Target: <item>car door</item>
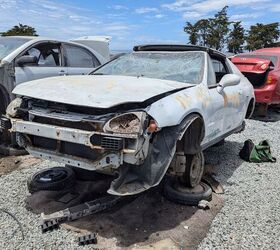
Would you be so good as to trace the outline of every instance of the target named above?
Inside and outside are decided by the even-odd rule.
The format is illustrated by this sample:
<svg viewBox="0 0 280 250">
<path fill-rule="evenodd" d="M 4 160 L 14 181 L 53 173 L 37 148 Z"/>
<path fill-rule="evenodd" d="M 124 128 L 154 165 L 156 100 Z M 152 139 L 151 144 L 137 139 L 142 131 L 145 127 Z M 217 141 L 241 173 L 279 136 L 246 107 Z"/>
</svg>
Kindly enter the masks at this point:
<svg viewBox="0 0 280 250">
<path fill-rule="evenodd" d="M 100 65 L 100 63 L 96 57 L 88 50 L 87 49 L 77 45 L 70 44 L 64 43 L 63 46 L 63 53 L 64 63 L 67 68 L 67 71 L 69 75 L 89 74 L 92 70 Z"/>
<path fill-rule="evenodd" d="M 242 89 L 240 84 L 233 86 L 228 86 L 223 89 L 222 93 L 218 93 L 216 89 L 216 93 L 211 93 L 215 96 L 219 95 L 223 100 L 223 129 L 224 133 L 230 132 L 240 126 L 242 121 L 242 112 L 241 107 L 243 102 L 242 95 Z M 213 65 L 216 78 L 217 85 L 225 75 L 234 73 L 227 62 L 227 58 L 211 58 Z"/>
<path fill-rule="evenodd" d="M 37 79 L 49 77 L 54 76 L 67 75 L 67 70 L 64 66 L 63 68 L 62 64 L 61 43 L 45 42 L 40 42 L 27 49 L 16 58 L 16 59 L 21 56 L 28 55 L 35 56 L 37 59 L 36 63 L 22 65 L 18 65 L 15 59 L 15 80 L 16 84 L 20 84 L 20 83 Z"/>
<path fill-rule="evenodd" d="M 211 60 L 207 54 L 207 83 L 205 87 L 207 92 L 208 100 L 204 105 L 205 113 L 205 136 L 202 145 L 206 145 L 217 139 L 221 138 L 224 134 L 224 121 L 225 117 L 224 108 L 224 99 L 222 95 L 218 93 L 217 88 L 218 84 L 216 78 L 215 71 L 217 71 L 217 65 L 215 65 L 215 61 Z"/>
</svg>

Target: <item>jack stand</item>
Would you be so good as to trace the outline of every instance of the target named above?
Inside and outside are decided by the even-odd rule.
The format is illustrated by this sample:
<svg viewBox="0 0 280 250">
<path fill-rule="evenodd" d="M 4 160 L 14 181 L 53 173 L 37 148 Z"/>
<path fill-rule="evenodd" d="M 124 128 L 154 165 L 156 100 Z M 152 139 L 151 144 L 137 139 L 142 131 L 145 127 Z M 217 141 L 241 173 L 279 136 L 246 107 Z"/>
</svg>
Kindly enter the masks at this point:
<svg viewBox="0 0 280 250">
<path fill-rule="evenodd" d="M 43 212 L 41 215 L 42 220 L 41 227 L 43 232 L 45 232 L 53 229 L 58 227 L 63 222 L 76 220 L 80 218 L 106 210 L 113 207 L 115 205 L 121 201 L 124 200 L 124 196 L 106 196 L 108 197 L 104 197 L 80 204 L 63 210 L 47 215 L 46 216 Z M 48 223 L 52 224 L 48 227 Z M 54 228 L 53 226 L 54 223 Z"/>
</svg>

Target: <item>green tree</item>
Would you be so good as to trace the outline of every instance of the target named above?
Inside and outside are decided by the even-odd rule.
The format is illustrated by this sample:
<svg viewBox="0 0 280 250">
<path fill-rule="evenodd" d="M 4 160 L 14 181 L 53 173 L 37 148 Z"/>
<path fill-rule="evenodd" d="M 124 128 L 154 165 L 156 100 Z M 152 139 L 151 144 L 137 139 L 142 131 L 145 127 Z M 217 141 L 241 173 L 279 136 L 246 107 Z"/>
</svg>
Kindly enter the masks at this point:
<svg viewBox="0 0 280 250">
<path fill-rule="evenodd" d="M 0 34 L 3 36 L 38 36 L 37 32 L 36 32 L 35 28 L 32 27 L 27 25 L 22 25 L 24 24 L 19 23 L 19 25 L 14 26 L 14 27 L 7 31 Z"/>
<path fill-rule="evenodd" d="M 215 14 L 214 18 L 210 18 L 209 21 L 209 30 L 206 42 L 208 46 L 216 49 L 219 50 L 223 49 L 227 40 L 227 36 L 229 31 L 230 31 L 229 25 L 230 25 L 229 19 L 227 13 L 228 6 L 225 6 L 222 10 Z"/>
<path fill-rule="evenodd" d="M 279 25 L 278 21 L 274 23 L 266 24 L 257 23 L 256 25 L 252 25 L 249 30 L 246 39 L 247 44 L 246 49 L 250 50 L 251 51 L 265 47 L 267 47 L 271 44 L 276 43 L 280 36 Z"/>
<path fill-rule="evenodd" d="M 243 49 L 243 45 L 245 41 L 245 30 L 242 26 L 240 21 L 233 23 L 233 27 L 229 34 L 228 39 L 228 51 L 234 53 L 241 53 Z"/>
<path fill-rule="evenodd" d="M 225 6 L 222 10 L 215 14 L 214 18 L 202 19 L 198 20 L 196 23 L 192 24 L 190 22 L 186 22 L 184 30 L 189 36 L 189 42 L 192 44 L 206 46 L 214 48 L 220 51 L 224 46 L 227 40 L 227 35 L 230 29 L 229 28 L 230 23 L 228 18 L 227 13 L 228 6 Z"/>
<path fill-rule="evenodd" d="M 186 26 L 184 28 L 184 33 L 185 31 L 188 35 L 189 33 L 189 43 L 193 45 L 197 45 L 199 37 L 198 34 L 198 30 L 196 24 L 192 25 L 190 22 L 186 22 Z"/>
</svg>

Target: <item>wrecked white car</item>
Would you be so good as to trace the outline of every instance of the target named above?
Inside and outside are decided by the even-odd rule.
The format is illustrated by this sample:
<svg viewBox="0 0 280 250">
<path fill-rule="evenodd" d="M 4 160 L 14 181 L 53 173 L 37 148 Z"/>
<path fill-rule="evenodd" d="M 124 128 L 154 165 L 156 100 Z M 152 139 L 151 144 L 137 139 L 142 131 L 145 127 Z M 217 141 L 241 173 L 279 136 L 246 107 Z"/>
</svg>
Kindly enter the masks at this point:
<svg viewBox="0 0 280 250">
<path fill-rule="evenodd" d="M 239 71 L 223 54 L 211 49 L 196 46 L 174 45 L 146 45 L 134 47 L 134 52 L 118 58 L 102 66 L 87 76 L 69 76 L 61 78 L 55 77 L 28 82 L 17 86 L 13 93 L 19 97 L 8 106 L 7 113 L 11 122 L 11 131 L 17 133 L 18 144 L 35 156 L 80 168 L 112 175 L 117 174 L 116 179 L 112 182 L 108 193 L 116 195 L 130 195 L 139 193 L 159 184 L 167 172 L 180 177 L 181 181 L 190 187 L 195 187 L 201 180 L 204 165 L 203 150 L 217 143 L 233 133 L 241 131 L 244 127 L 244 119 L 250 117 L 254 108 L 255 100 L 253 87 Z"/>
</svg>

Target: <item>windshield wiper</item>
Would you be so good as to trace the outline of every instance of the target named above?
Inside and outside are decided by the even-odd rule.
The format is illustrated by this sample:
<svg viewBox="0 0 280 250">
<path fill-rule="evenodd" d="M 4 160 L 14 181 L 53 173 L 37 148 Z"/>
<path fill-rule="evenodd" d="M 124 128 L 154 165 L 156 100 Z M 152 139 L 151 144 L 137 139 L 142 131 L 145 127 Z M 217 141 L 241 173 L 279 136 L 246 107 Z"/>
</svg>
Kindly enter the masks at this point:
<svg viewBox="0 0 280 250">
<path fill-rule="evenodd" d="M 102 73 L 94 73 L 91 75 L 105 75 Z"/>
</svg>

